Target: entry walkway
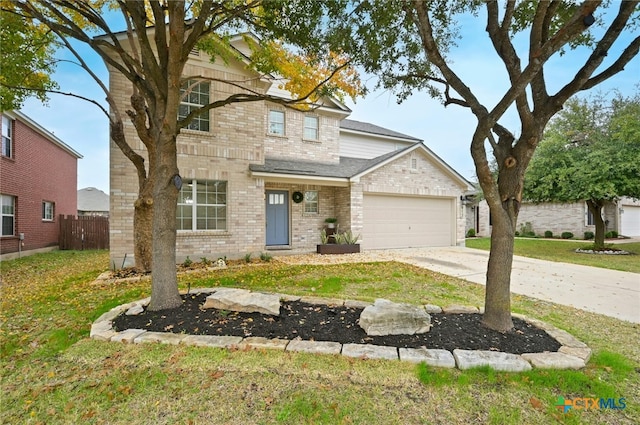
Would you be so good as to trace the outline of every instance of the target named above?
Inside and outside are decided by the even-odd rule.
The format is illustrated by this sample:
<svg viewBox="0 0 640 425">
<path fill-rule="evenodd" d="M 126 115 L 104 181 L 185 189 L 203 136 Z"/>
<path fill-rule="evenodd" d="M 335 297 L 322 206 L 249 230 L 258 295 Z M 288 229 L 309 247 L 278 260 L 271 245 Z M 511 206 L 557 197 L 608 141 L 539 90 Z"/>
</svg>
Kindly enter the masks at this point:
<svg viewBox="0 0 640 425">
<path fill-rule="evenodd" d="M 565 263 L 559 263 L 518 256 L 514 256 L 511 280 L 511 292 L 617 318 L 635 323 L 640 323 L 640 274 Z M 486 281 L 486 273 L 489 251 L 460 247 L 441 247 L 436 248 L 402 249 L 392 250 L 408 263 L 484 285 Z"/>
</svg>

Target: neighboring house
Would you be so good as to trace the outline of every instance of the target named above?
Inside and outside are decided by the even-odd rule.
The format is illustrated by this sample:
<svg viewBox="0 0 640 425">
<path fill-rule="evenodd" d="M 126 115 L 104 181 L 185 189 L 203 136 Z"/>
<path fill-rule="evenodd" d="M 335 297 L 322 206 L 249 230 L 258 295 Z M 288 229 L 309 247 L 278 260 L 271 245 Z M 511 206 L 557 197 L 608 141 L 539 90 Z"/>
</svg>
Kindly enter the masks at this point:
<svg viewBox="0 0 640 425">
<path fill-rule="evenodd" d="M 77 182 L 77 161 L 82 156 L 51 133 L 19 111 L 4 111 L 2 115 L 1 131 L 2 135 L 2 145 L 0 175 L 1 213 L 2 224 L 0 243 L 0 253 L 5 254 L 28 251 L 33 251 L 58 246 L 58 214 L 76 215 L 77 206 L 76 198 Z"/>
<path fill-rule="evenodd" d="M 586 202 L 575 202 L 573 203 L 522 203 L 518 218 L 517 230 L 520 231 L 523 226 L 530 226 L 534 233 L 543 236 L 546 231 L 551 231 L 554 236 L 559 236 L 564 232 L 572 232 L 575 238 L 582 239 L 585 232 L 596 232 L 592 214 L 589 211 Z M 603 218 L 605 222 L 605 232 L 616 231 L 620 235 L 631 237 L 640 237 L 640 201 L 629 198 L 622 198 L 616 202 L 607 202 L 603 209 Z M 491 232 L 491 227 L 489 209 L 486 201 L 481 201 L 474 210 L 478 212 L 478 225 L 476 229 L 479 236 L 488 236 Z"/>
<path fill-rule="evenodd" d="M 337 217 L 340 231 L 350 230 L 361 235 L 362 249 L 464 245 L 465 220 L 461 196 L 472 188 L 470 184 L 416 138 L 373 125 L 346 119 L 351 111 L 337 100 L 325 98 L 317 108 L 304 112 L 267 102 L 238 103 L 212 110 L 181 132 L 177 142 L 178 164 L 183 184 L 178 200 L 177 227 L 177 259 L 231 257 L 277 249 L 298 252 L 314 251 L 326 218 Z M 137 177 L 134 167 L 111 142 L 110 186 L 111 264 L 133 264 L 133 205 L 137 197 Z M 239 63 L 211 62 L 204 52 L 193 52 L 184 74 L 240 81 L 252 81 L 252 89 L 285 97 L 289 94 L 258 78 Z M 222 83 L 189 81 L 193 89 L 181 109 L 186 115 L 191 107 L 233 94 L 236 89 Z M 111 69 L 110 88 L 124 104 L 131 94 L 131 85 Z M 126 137 L 138 152 L 145 152 L 131 125 L 125 127 Z M 242 38 L 232 40 L 232 46 L 243 52 Z"/>
<path fill-rule="evenodd" d="M 99 189 L 92 187 L 88 187 L 77 191 L 77 216 L 96 216 L 109 217 L 109 195 Z"/>
</svg>

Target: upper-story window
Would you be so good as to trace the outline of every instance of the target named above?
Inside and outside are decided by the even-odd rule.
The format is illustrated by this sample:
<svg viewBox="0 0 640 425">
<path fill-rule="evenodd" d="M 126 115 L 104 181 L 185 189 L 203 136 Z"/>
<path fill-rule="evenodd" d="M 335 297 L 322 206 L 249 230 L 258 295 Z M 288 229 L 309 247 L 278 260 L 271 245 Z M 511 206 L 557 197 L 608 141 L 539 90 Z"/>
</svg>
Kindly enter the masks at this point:
<svg viewBox="0 0 640 425">
<path fill-rule="evenodd" d="M 319 119 L 317 116 L 307 115 L 304 118 L 304 129 L 303 136 L 304 140 L 310 140 L 315 141 L 319 140 Z"/>
<path fill-rule="evenodd" d="M 202 107 L 210 103 L 210 82 L 199 82 L 196 80 L 187 80 L 182 85 L 180 91 L 182 100 L 179 108 L 178 119 L 183 119 L 193 111 Z M 209 115 L 209 111 L 206 111 L 193 118 L 193 119 L 186 128 L 201 131 L 209 131 L 210 126 Z"/>
<path fill-rule="evenodd" d="M 270 134 L 284 136 L 285 134 L 285 115 L 284 111 L 278 110 L 270 110 L 269 112 L 268 133 Z"/>
<path fill-rule="evenodd" d="M 13 120 L 6 116 L 2 115 L 2 136 L 1 148 L 2 150 L 1 155 L 7 157 L 12 157 L 13 151 L 13 147 L 12 128 Z"/>
<path fill-rule="evenodd" d="M 43 201 L 42 206 L 42 220 L 45 221 L 53 221 L 54 217 L 54 203 L 49 201 Z"/>
<path fill-rule="evenodd" d="M 15 197 L 8 195 L 0 195 L 0 204 L 1 226 L 1 236 L 13 236 L 15 233 Z"/>
<path fill-rule="evenodd" d="M 183 184 L 178 199 L 177 218 L 177 230 L 226 230 L 227 226 L 227 181 L 193 181 Z"/>
</svg>

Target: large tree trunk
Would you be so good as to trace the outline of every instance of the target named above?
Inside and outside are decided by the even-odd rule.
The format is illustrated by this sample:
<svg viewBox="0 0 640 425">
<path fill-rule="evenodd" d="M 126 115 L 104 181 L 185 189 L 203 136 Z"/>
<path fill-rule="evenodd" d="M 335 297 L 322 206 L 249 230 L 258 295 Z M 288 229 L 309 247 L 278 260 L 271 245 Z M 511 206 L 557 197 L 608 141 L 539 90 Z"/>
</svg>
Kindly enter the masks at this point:
<svg viewBox="0 0 640 425">
<path fill-rule="evenodd" d="M 153 209 L 152 292 L 149 310 L 153 311 L 176 308 L 182 305 L 177 283 L 176 262 L 176 229 L 175 224 L 179 189 L 174 184 L 174 176 L 178 175 L 176 145 L 176 136 L 161 134 L 158 144 L 157 167 L 154 167 L 154 176 L 150 176 L 153 181 L 153 196 L 154 202 Z"/>
<path fill-rule="evenodd" d="M 514 245 L 515 227 L 516 217 L 512 218 L 509 209 L 513 210 L 512 205 L 507 205 L 507 209 L 495 212 L 496 208 L 492 208 L 492 223 L 491 246 L 488 264 L 485 297 L 485 310 L 482 321 L 483 325 L 502 332 L 510 331 L 513 327 L 511 315 L 510 285 Z"/>
<path fill-rule="evenodd" d="M 603 202 L 598 200 L 587 200 L 587 204 L 590 211 L 593 216 L 595 225 L 594 249 L 604 249 L 605 229 L 605 223 L 602 217 Z"/>
<path fill-rule="evenodd" d="M 152 250 L 153 202 L 153 186 L 150 180 L 146 179 L 139 191 L 139 196 L 134 205 L 134 247 L 135 265 L 137 269 L 147 272 L 152 271 Z"/>
</svg>

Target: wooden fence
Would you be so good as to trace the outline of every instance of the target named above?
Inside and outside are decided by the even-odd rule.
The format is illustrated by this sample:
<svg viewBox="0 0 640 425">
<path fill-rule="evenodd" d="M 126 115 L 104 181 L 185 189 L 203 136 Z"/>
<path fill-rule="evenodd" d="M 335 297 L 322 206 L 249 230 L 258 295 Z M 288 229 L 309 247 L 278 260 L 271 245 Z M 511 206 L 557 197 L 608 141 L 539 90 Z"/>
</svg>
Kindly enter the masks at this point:
<svg viewBox="0 0 640 425">
<path fill-rule="evenodd" d="M 109 218 L 97 216 L 83 216 L 77 217 L 70 215 L 59 215 L 59 250 L 109 249 Z"/>
</svg>

